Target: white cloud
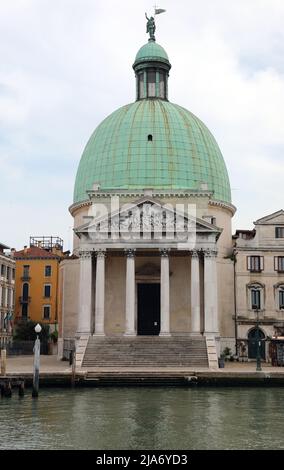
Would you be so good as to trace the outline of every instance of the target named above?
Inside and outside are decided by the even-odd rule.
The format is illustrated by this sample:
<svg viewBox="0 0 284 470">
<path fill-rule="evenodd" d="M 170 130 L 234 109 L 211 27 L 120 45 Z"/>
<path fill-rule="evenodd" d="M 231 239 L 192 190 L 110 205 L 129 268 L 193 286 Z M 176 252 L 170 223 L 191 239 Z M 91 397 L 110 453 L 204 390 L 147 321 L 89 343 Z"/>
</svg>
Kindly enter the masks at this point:
<svg viewBox="0 0 284 470">
<path fill-rule="evenodd" d="M 0 0 L 0 179 L 2 220 L 10 221 L 1 226 L 0 241 L 19 248 L 28 242 L 29 235 L 52 233 L 70 239 L 70 217 L 66 208 L 72 203 L 73 184 L 81 153 L 91 133 L 103 118 L 119 106 L 134 100 L 134 75 L 131 67 L 137 50 L 146 40 L 144 10 L 151 12 L 153 1 L 135 2 L 128 0 Z M 164 0 L 162 7 L 167 9 L 167 13 L 157 18 L 157 40 L 167 49 L 173 66 L 170 79 L 170 100 L 189 109 L 207 124 L 219 143 L 228 166 L 233 189 L 233 202 L 239 207 L 234 226 L 244 227 L 251 226 L 252 221 L 283 206 L 283 181 L 284 121 L 284 2 L 280 0 L 240 0 L 234 3 L 223 0 L 200 0 L 197 4 L 186 0 Z"/>
</svg>

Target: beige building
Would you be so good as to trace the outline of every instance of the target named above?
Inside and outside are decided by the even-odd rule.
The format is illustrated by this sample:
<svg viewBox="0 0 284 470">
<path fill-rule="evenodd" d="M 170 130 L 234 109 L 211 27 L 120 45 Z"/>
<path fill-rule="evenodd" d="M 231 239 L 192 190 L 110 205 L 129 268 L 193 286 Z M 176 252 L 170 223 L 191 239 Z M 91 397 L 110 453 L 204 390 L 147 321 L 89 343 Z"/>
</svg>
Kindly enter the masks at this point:
<svg viewBox="0 0 284 470">
<path fill-rule="evenodd" d="M 254 359 L 256 354 L 255 345 L 257 313 L 259 318 L 262 339 L 270 339 L 273 335 L 284 336 L 284 211 L 281 210 L 256 221 L 254 230 L 250 231 L 244 230 L 238 230 L 234 236 L 235 244 L 234 252 L 236 261 L 235 268 L 236 292 L 236 334 L 239 346 L 239 354 L 245 359 Z M 261 351 L 263 360 L 268 358 L 269 354 L 268 342 L 262 341 L 262 347 Z"/>
<path fill-rule="evenodd" d="M 6 252 L 10 248 L 0 242 L 0 337 L 2 337 L 1 341 L 11 334 L 12 330 L 12 322 L 14 314 L 15 296 L 15 262 L 11 254 Z"/>
</svg>

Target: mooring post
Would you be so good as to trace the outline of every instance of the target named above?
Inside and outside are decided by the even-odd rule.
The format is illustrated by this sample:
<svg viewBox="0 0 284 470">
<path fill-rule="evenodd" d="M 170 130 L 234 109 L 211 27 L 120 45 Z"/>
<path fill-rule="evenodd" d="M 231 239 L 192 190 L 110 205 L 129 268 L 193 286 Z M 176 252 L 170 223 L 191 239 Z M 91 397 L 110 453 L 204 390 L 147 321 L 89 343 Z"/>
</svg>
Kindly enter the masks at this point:
<svg viewBox="0 0 284 470">
<path fill-rule="evenodd" d="M 72 373 L 71 382 L 73 388 L 75 386 L 76 372 L 76 350 L 73 350 L 72 353 Z"/>
<path fill-rule="evenodd" d="M 12 387 L 11 380 L 7 380 L 5 383 L 4 388 L 4 397 L 9 398 L 13 397 L 12 396 Z"/>
<path fill-rule="evenodd" d="M 38 397 L 39 385 L 39 378 L 40 358 L 40 340 L 38 334 L 39 333 L 40 333 L 42 328 L 38 323 L 35 328 L 35 332 L 37 333 L 37 339 L 35 340 L 34 351 L 34 367 L 33 384 L 32 398 L 36 398 Z"/>
<path fill-rule="evenodd" d="M 24 397 L 25 385 L 24 380 L 22 380 L 21 382 L 20 380 L 19 387 L 19 397 Z"/>
<path fill-rule="evenodd" d="M 6 364 L 7 358 L 6 349 L 2 349 L 1 352 L 1 374 L 2 376 L 6 376 Z"/>
</svg>

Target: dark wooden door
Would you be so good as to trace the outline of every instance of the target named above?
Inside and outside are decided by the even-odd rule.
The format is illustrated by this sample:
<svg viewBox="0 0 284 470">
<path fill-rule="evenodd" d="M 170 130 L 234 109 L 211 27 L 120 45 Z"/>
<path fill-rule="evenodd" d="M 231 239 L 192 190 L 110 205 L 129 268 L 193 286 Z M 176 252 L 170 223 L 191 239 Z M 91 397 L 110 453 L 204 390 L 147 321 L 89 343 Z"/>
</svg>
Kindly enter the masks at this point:
<svg viewBox="0 0 284 470">
<path fill-rule="evenodd" d="M 156 283 L 151 284 L 138 284 L 138 335 L 147 335 L 152 336 L 159 335 L 160 331 L 160 284 Z"/>
</svg>

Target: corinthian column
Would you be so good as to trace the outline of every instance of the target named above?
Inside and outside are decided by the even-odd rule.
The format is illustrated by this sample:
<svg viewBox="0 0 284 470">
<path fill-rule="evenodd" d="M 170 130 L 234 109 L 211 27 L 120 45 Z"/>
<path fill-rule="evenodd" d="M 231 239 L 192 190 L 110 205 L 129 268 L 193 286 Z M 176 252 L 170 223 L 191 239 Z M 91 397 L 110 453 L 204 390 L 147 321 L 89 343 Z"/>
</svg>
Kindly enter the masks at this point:
<svg viewBox="0 0 284 470">
<path fill-rule="evenodd" d="M 170 336 L 170 292 L 169 271 L 169 251 L 171 250 L 165 249 L 161 250 L 161 325 L 160 336 Z"/>
<path fill-rule="evenodd" d="M 199 263 L 199 256 L 197 250 L 193 250 L 191 253 L 191 332 L 195 334 L 200 334 L 200 286 Z"/>
<path fill-rule="evenodd" d="M 92 301 L 92 253 L 89 251 L 79 251 L 80 261 L 80 269 L 79 292 L 79 300 L 78 323 L 77 334 L 78 336 L 85 335 L 89 335 L 91 332 Z"/>
<path fill-rule="evenodd" d="M 95 336 L 104 336 L 104 327 L 105 305 L 105 258 L 106 254 L 104 250 L 98 250 L 96 253 L 96 291 L 95 314 Z"/>
<path fill-rule="evenodd" d="M 135 327 L 135 250 L 131 249 L 127 249 L 125 252 L 127 258 L 126 265 L 126 324 L 125 335 L 130 336 L 136 336 Z"/>
<path fill-rule="evenodd" d="M 218 307 L 217 284 L 217 265 L 216 261 L 217 257 L 217 251 L 208 249 L 204 254 L 204 302 L 205 324 L 205 334 L 219 334 L 218 319 Z"/>
</svg>

